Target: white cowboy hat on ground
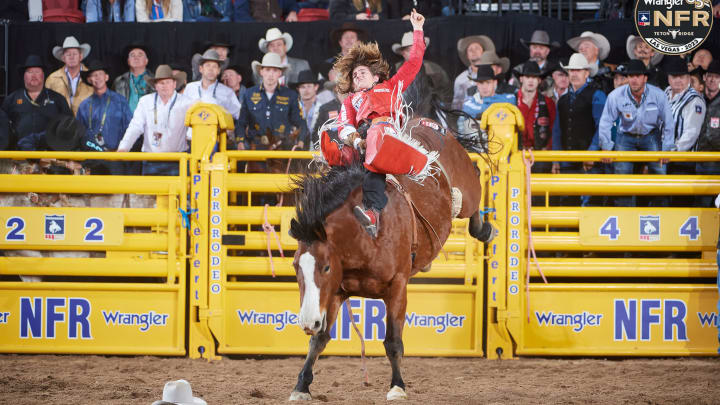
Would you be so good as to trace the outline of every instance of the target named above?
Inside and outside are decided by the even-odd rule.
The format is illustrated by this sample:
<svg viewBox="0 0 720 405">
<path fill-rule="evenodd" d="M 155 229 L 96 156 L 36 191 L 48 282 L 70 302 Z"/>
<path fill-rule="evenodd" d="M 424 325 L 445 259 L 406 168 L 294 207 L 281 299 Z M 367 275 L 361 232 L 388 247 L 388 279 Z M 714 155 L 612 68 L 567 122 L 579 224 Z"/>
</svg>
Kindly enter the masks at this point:
<svg viewBox="0 0 720 405">
<path fill-rule="evenodd" d="M 282 63 L 280 55 L 272 52 L 267 52 L 263 57 L 262 62 L 254 61 L 251 64 L 253 71 L 260 73 L 260 68 L 265 67 L 271 67 L 278 68 L 284 70 L 289 66 Z"/>
<path fill-rule="evenodd" d="M 91 50 L 91 46 L 86 43 L 80 44 L 78 40 L 73 36 L 69 36 L 64 39 L 62 46 L 55 46 L 52 51 L 53 56 L 58 60 L 62 61 L 63 53 L 65 49 L 77 48 L 81 51 L 82 59 L 87 57 Z"/>
<path fill-rule="evenodd" d="M 267 53 L 268 51 L 267 47 L 268 43 L 278 39 L 283 39 L 286 45 L 286 52 L 289 52 L 292 47 L 293 43 L 293 39 L 291 35 L 287 32 L 283 33 L 277 28 L 269 28 L 266 33 L 265 38 L 261 38 L 258 43 L 259 48 L 262 53 Z"/>
<path fill-rule="evenodd" d="M 162 400 L 153 402 L 153 405 L 207 405 L 206 401 L 197 397 L 193 397 L 190 383 L 185 380 L 181 379 L 180 380 L 167 382 L 164 387 L 163 392 Z"/>
<path fill-rule="evenodd" d="M 569 39 L 567 43 L 573 50 L 578 51 L 579 46 L 582 41 L 587 40 L 592 41 L 599 50 L 598 57 L 599 60 L 605 60 L 609 54 L 610 50 L 610 46 L 609 42 L 606 37 L 601 34 L 596 33 L 589 31 L 584 31 L 580 36 Z"/>
<path fill-rule="evenodd" d="M 634 50 L 636 45 L 638 41 L 643 41 L 640 36 L 629 35 L 626 41 L 626 50 L 627 54 L 630 59 L 638 59 L 635 57 Z M 651 58 L 650 63 L 652 66 L 656 66 L 662 60 L 664 56 L 662 53 L 655 51 L 654 55 Z"/>
<path fill-rule="evenodd" d="M 596 64 L 590 64 L 585 57 L 585 56 L 580 53 L 575 53 L 570 57 L 568 65 L 562 65 L 562 68 L 566 70 L 573 70 L 588 69 L 590 73 L 590 77 L 593 77 L 597 72 L 598 68 Z"/>
<path fill-rule="evenodd" d="M 391 48 L 394 53 L 401 55 L 402 53 L 402 48 L 408 47 L 413 44 L 413 32 L 411 31 L 403 34 L 400 43 L 394 43 Z M 426 48 L 429 44 L 430 40 L 428 37 L 424 37 Z"/>
</svg>

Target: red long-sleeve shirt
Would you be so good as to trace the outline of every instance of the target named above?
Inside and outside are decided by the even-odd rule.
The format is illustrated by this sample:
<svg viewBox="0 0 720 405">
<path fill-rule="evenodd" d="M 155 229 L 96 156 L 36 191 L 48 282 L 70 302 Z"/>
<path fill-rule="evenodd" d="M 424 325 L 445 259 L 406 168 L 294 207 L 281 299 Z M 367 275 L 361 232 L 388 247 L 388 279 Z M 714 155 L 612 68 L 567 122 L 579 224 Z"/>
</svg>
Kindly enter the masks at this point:
<svg viewBox="0 0 720 405">
<path fill-rule="evenodd" d="M 403 82 L 403 91 L 410 85 L 421 68 L 425 50 L 423 31 L 416 29 L 413 33 L 413 44 L 410 51 L 410 56 L 393 77 L 368 89 L 352 93 L 344 100 L 338 120 L 338 135 L 341 140 L 345 140 L 351 134 L 356 131 L 358 121 L 366 118 L 371 119 L 382 116 L 390 116 L 391 106 L 395 104 L 391 95 L 396 95 L 398 83 Z"/>
<path fill-rule="evenodd" d="M 538 92 L 537 92 L 535 97 L 531 106 L 526 106 L 522 100 L 522 90 L 519 90 L 517 98 L 517 105 L 524 118 L 525 126 L 525 130 L 522 136 L 522 145 L 518 145 L 518 149 L 530 149 L 534 148 L 534 126 L 538 111 L 538 97 L 544 97 L 547 107 L 549 115 L 548 132 L 548 138 L 547 149 L 552 150 L 552 139 L 551 135 L 556 113 L 556 107 L 554 101 Z"/>
</svg>

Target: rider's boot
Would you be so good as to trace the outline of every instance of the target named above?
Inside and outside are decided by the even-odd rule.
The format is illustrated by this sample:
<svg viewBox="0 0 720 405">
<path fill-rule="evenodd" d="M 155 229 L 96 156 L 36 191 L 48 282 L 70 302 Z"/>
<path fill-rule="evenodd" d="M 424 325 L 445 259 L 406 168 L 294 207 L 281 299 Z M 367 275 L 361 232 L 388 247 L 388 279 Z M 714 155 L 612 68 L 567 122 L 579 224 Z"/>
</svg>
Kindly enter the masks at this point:
<svg viewBox="0 0 720 405">
<path fill-rule="evenodd" d="M 379 226 L 380 212 L 374 208 L 367 209 L 360 205 L 354 207 L 354 214 L 360 223 L 365 229 L 372 238 L 377 238 L 379 230 Z"/>
</svg>

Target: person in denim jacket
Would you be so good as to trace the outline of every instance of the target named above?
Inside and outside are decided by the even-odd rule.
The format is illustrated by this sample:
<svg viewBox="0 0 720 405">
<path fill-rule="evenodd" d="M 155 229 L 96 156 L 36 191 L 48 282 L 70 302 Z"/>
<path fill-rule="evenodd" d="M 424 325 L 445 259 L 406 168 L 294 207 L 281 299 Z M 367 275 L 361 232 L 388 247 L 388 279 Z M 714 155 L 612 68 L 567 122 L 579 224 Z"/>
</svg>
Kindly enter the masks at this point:
<svg viewBox="0 0 720 405">
<path fill-rule="evenodd" d="M 87 23 L 97 22 L 135 22 L 135 0 L 115 0 L 111 2 L 110 0 L 88 0 L 84 9 Z"/>
<path fill-rule="evenodd" d="M 183 22 L 230 22 L 234 12 L 232 0 L 183 0 Z"/>
</svg>

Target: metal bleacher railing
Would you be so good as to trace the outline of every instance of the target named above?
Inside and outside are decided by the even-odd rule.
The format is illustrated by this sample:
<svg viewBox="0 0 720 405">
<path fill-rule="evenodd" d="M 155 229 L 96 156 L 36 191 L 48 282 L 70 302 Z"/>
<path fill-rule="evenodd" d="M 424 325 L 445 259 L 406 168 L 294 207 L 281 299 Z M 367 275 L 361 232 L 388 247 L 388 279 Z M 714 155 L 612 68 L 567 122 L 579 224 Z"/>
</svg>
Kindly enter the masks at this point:
<svg viewBox="0 0 720 405">
<path fill-rule="evenodd" d="M 481 14 L 502 15 L 509 12 L 527 13 L 569 21 L 580 20 L 591 18 L 600 7 L 600 1 L 574 0 L 458 0 L 458 8 L 461 14 Z"/>
</svg>

